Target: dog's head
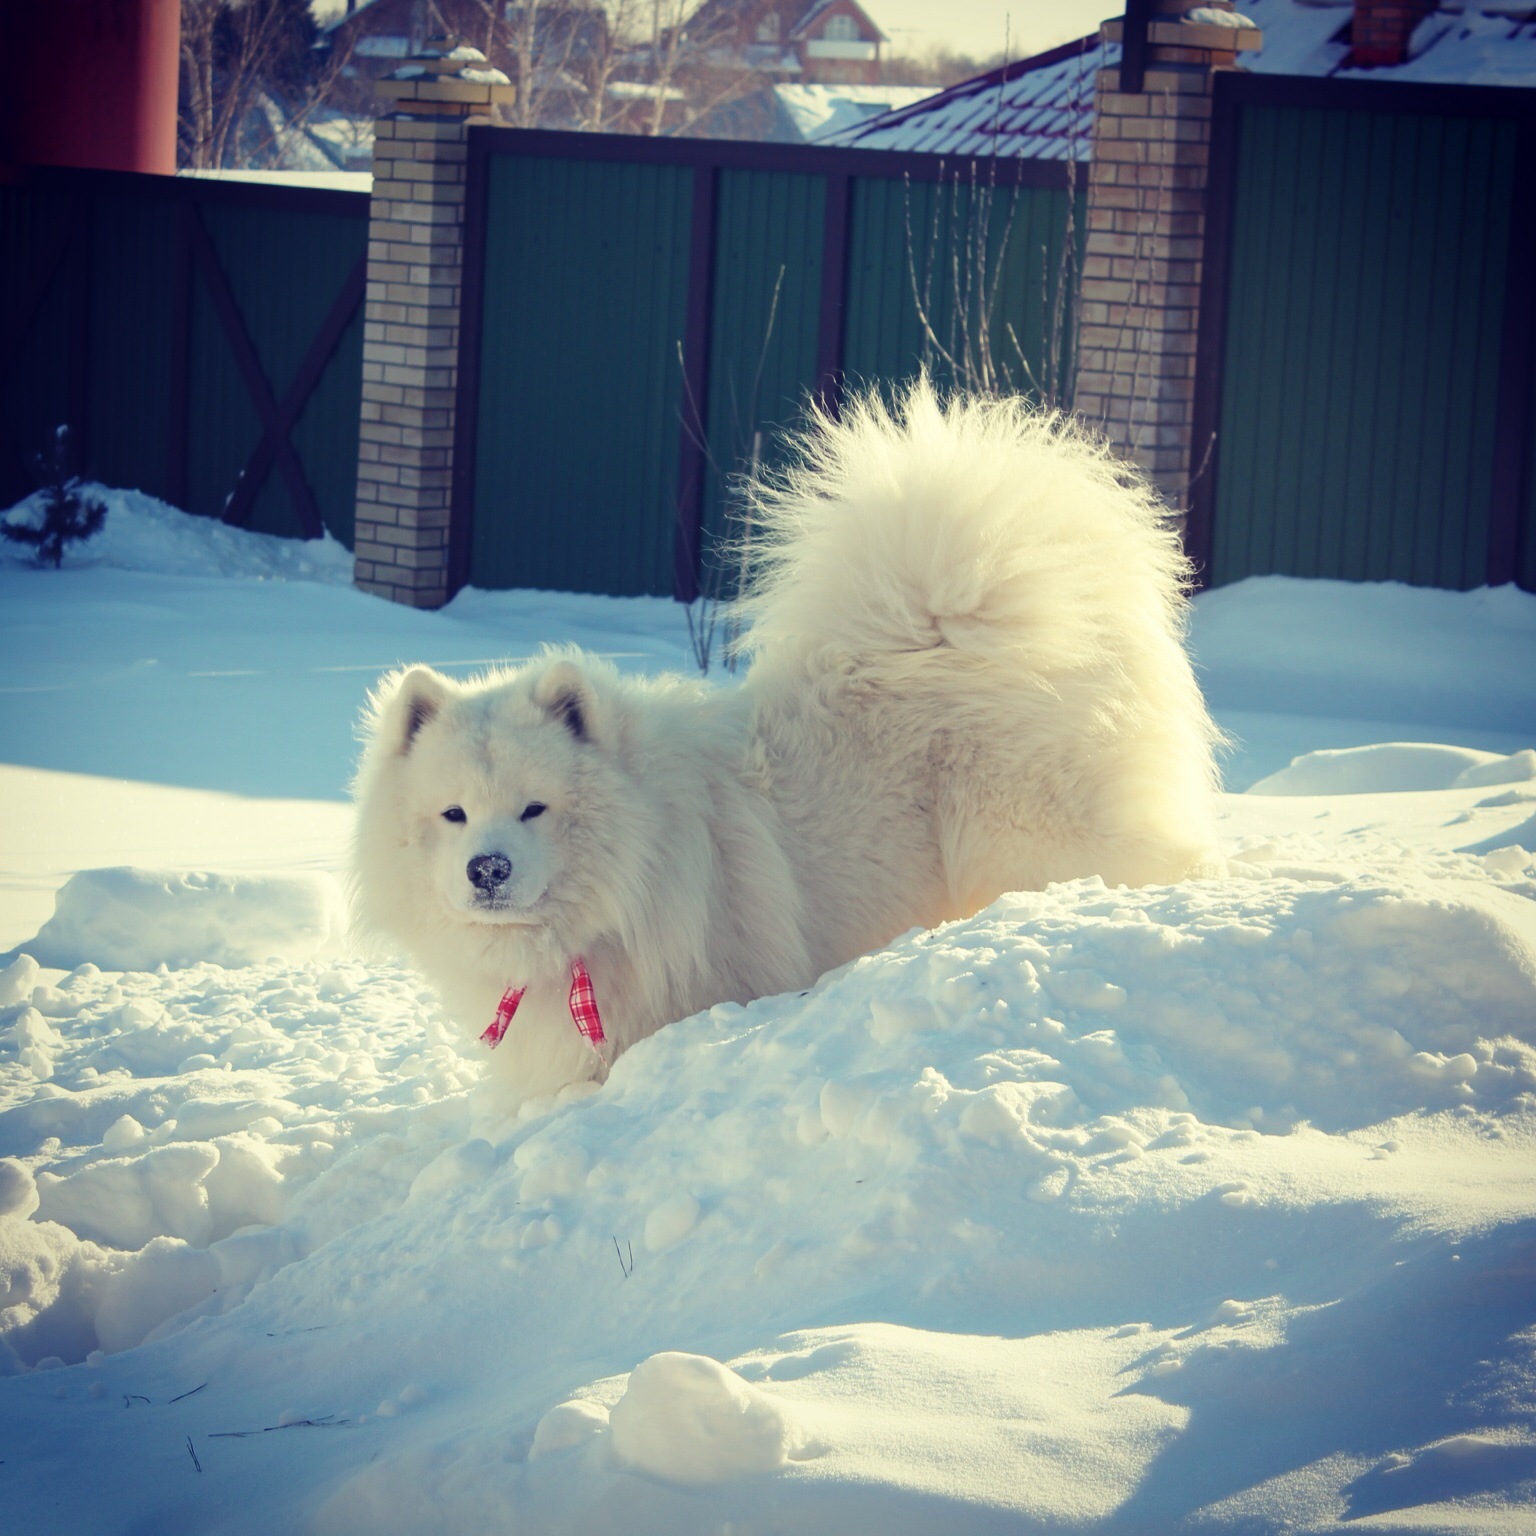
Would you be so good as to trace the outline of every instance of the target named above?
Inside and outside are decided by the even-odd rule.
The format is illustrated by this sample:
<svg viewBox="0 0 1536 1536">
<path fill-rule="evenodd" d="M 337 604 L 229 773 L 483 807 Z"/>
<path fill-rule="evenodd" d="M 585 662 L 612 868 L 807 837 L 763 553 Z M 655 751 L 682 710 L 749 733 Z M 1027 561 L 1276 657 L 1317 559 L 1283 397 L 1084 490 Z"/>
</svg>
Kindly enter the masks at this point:
<svg viewBox="0 0 1536 1536">
<path fill-rule="evenodd" d="M 574 653 L 553 653 L 521 668 L 460 684 L 426 667 L 413 667 L 384 679 L 364 720 L 365 751 L 356 786 L 359 814 L 353 888 L 362 923 L 390 934 L 415 953 L 447 929 L 482 953 L 516 950 L 552 958 L 577 952 L 606 923 L 604 860 L 625 860 L 627 798 L 621 711 L 612 695 L 617 679 L 606 664 Z"/>
</svg>

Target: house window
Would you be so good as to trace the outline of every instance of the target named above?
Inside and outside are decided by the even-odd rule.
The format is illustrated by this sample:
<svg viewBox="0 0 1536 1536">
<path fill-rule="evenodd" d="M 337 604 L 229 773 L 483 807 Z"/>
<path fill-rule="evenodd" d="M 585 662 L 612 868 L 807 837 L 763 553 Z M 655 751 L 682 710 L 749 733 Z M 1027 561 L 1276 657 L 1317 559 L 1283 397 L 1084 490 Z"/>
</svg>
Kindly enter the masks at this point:
<svg viewBox="0 0 1536 1536">
<path fill-rule="evenodd" d="M 776 13 L 769 12 L 758 21 L 756 32 L 757 41 L 761 43 L 775 43 L 779 41 L 781 30 L 781 17 Z"/>
<path fill-rule="evenodd" d="M 853 41 L 858 39 L 857 25 L 853 17 L 844 13 L 838 13 L 830 18 L 823 31 L 824 38 L 831 41 Z"/>
</svg>

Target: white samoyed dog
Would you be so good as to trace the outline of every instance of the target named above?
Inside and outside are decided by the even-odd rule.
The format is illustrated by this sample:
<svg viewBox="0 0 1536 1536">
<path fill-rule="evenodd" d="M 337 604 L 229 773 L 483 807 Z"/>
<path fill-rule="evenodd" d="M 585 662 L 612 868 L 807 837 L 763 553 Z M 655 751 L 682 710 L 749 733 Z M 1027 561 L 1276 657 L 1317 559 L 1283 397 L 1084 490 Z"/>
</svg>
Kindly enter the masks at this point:
<svg viewBox="0 0 1536 1536">
<path fill-rule="evenodd" d="M 810 423 L 795 468 L 756 496 L 752 523 L 756 573 L 740 608 L 749 667 L 739 685 L 718 688 L 678 676 L 632 678 L 573 648 L 460 684 L 419 665 L 386 677 L 369 704 L 358 780 L 353 895 L 360 928 L 396 942 L 425 973 L 517 1101 L 603 1074 L 613 1055 L 670 1022 L 714 1004 L 791 990 L 910 929 L 972 914 L 1003 892 L 1097 874 L 1110 884 L 1161 884 L 1216 871 L 1214 731 L 1183 647 L 1189 570 L 1175 530 L 1146 484 L 1066 420 L 1011 400 L 941 399 L 921 381 L 889 407 L 872 395 Z"/>
</svg>

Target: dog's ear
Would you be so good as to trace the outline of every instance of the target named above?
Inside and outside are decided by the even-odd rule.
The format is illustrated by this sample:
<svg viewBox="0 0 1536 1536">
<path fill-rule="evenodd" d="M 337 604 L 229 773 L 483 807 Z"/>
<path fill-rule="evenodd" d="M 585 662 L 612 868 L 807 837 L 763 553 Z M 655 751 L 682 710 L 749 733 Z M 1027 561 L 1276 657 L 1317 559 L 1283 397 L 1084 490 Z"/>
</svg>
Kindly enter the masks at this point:
<svg viewBox="0 0 1536 1536">
<path fill-rule="evenodd" d="M 373 715 L 373 735 L 393 755 L 404 756 L 409 754 L 420 732 L 438 713 L 456 690 L 452 681 L 427 666 L 414 666 L 385 680 L 375 697 Z"/>
<path fill-rule="evenodd" d="M 552 662 L 534 682 L 533 701 L 567 729 L 576 740 L 583 742 L 595 741 L 600 733 L 599 702 L 590 679 L 577 662 L 569 658 L 561 658 Z"/>
</svg>

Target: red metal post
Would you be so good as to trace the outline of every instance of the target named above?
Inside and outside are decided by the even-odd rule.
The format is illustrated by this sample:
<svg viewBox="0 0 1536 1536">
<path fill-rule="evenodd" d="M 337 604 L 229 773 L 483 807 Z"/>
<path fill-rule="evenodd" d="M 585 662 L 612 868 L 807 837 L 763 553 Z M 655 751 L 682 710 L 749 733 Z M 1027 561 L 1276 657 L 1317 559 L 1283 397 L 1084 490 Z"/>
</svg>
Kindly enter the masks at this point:
<svg viewBox="0 0 1536 1536">
<path fill-rule="evenodd" d="M 180 24 L 180 0 L 6 0 L 0 7 L 0 163 L 67 165 L 171 174 L 175 171 Z"/>
</svg>

